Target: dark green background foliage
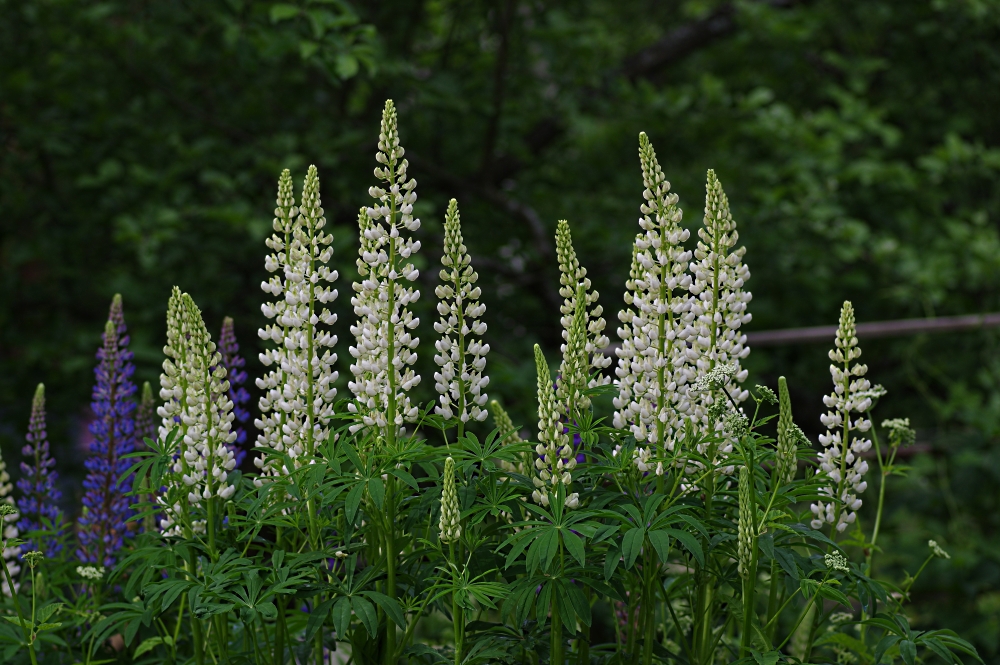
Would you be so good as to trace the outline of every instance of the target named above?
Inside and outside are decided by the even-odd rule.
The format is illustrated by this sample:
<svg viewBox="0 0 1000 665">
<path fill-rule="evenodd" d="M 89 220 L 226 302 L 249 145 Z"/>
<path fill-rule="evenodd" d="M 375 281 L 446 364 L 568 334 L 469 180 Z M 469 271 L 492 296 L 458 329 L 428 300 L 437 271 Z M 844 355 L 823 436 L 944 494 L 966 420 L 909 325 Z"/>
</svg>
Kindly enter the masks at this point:
<svg viewBox="0 0 1000 665">
<path fill-rule="evenodd" d="M 54 445 L 68 476 L 87 411 L 93 356 L 111 295 L 123 293 L 141 380 L 157 379 L 168 289 L 175 284 L 194 295 L 213 330 L 231 314 L 255 375 L 264 249 L 278 173 L 287 166 L 300 182 L 309 163 L 319 166 L 325 207 L 336 238 L 342 359 L 346 358 L 358 206 L 368 203 L 380 109 L 388 96 L 399 106 L 401 136 L 420 186 L 417 212 L 423 220 L 422 334 L 427 342 L 444 207 L 453 195 L 461 204 L 466 237 L 488 306 L 491 390 L 527 427 L 534 424 L 532 342 L 555 351 L 559 341 L 553 235 L 557 218 L 570 219 L 578 253 L 602 294 L 612 339 L 642 193 L 636 135 L 647 131 L 693 229 L 700 223 L 706 168 L 715 168 L 727 190 L 752 271 L 751 331 L 835 323 L 841 301 L 851 298 L 862 321 L 1000 310 L 1000 121 L 1000 2 L 993 0 L 740 1 L 688 0 L 418 0 L 274 2 L 103 2 L 0 0 L 0 439 L 6 459 L 15 462 L 35 382 L 47 383 Z M 916 472 L 894 494 L 889 522 L 896 541 L 920 560 L 929 536 L 954 546 L 952 563 L 937 563 L 918 588 L 914 616 L 960 629 L 996 660 L 1000 630 L 1000 576 L 996 446 L 1000 431 L 1000 364 L 995 333 L 969 333 L 864 343 L 870 378 L 890 389 L 877 417 L 910 416 L 928 452 L 915 457 Z M 752 380 L 773 385 L 778 374 L 788 375 L 800 424 L 814 435 L 829 379 L 824 348 L 757 348 L 748 359 Z M 422 398 L 432 397 L 430 345 L 421 351 Z"/>
</svg>

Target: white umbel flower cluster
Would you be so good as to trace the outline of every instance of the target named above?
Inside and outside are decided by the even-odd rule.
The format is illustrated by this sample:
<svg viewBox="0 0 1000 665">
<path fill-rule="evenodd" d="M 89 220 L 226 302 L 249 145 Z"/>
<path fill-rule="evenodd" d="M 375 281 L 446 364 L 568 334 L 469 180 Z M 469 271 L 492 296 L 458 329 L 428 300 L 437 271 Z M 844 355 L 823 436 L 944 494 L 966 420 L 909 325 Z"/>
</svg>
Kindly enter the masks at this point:
<svg viewBox="0 0 1000 665">
<path fill-rule="evenodd" d="M 856 511 L 860 509 L 862 502 L 858 495 L 864 492 L 867 486 L 864 476 L 868 469 L 868 463 L 861 456 L 870 449 L 872 442 L 863 435 L 871 429 L 871 422 L 863 416 L 873 404 L 869 381 L 863 377 L 867 371 L 866 365 L 855 362 L 861 355 L 856 334 L 855 318 L 852 304 L 847 300 L 842 307 L 834 349 L 829 352 L 834 391 L 823 398 L 829 411 L 820 418 L 827 431 L 818 438 L 824 449 L 819 455 L 820 468 L 816 471 L 826 475 L 832 484 L 820 491 L 828 497 L 838 497 L 843 503 L 842 507 L 833 501 L 819 501 L 810 506 L 815 517 L 810 524 L 817 530 L 825 523 L 835 524 L 837 531 L 842 532 L 856 519 Z"/>
<path fill-rule="evenodd" d="M 407 307 L 419 298 L 419 291 L 408 285 L 419 277 L 419 272 L 409 260 L 420 247 L 420 242 L 411 238 L 404 239 L 401 231 L 416 232 L 421 222 L 413 216 L 416 180 L 407 178 L 408 163 L 398 137 L 396 112 L 392 101 L 388 99 L 383 113 L 376 160 L 384 166 L 375 168 L 375 175 L 386 187 L 370 187 L 369 194 L 376 200 L 373 206 L 363 210 L 359 218 L 361 241 L 359 268 L 360 281 L 353 285 L 355 295 L 351 301 L 359 321 L 351 328 L 356 344 L 349 349 L 354 361 L 351 367 L 353 378 L 349 386 L 356 398 L 348 407 L 351 412 L 359 415 L 359 421 L 352 426 L 352 432 L 364 427 L 373 427 L 385 431 L 392 439 L 405 420 L 415 420 L 419 413 L 406 393 L 419 383 L 420 378 L 411 368 L 417 357 L 415 350 L 420 340 L 410 333 L 420 322 Z"/>
<path fill-rule="evenodd" d="M 694 377 L 693 368 L 689 367 L 690 351 L 686 342 L 693 317 L 688 292 L 692 282 L 687 267 L 692 253 L 682 247 L 691 234 L 680 226 L 682 212 L 657 161 L 655 153 L 645 133 L 640 133 L 640 158 L 645 188 L 639 223 L 643 231 L 636 239 L 633 256 L 633 263 L 625 299 L 627 307 L 618 315 L 623 326 L 617 331 L 623 343 L 617 351 L 619 362 L 616 372 L 619 394 L 615 401 L 614 426 L 620 428 L 629 428 L 638 442 L 651 441 L 659 448 L 658 453 L 673 449 L 677 438 L 684 429 L 684 419 L 691 409 L 686 386 Z"/>
<path fill-rule="evenodd" d="M 445 225 L 444 252 L 441 261 L 444 267 L 439 274 L 442 283 L 434 289 L 438 300 L 437 309 L 440 319 L 433 327 L 441 337 L 435 344 L 437 354 L 433 357 L 440 370 L 434 374 L 435 387 L 440 396 L 440 403 L 434 411 L 448 420 L 457 416 L 462 423 L 484 420 L 489 413 L 483 407 L 489 398 L 483 390 L 489 383 L 489 377 L 483 374 L 490 346 L 481 340 L 487 329 L 486 324 L 480 320 L 487 307 L 478 301 L 482 290 L 475 285 L 478 280 L 462 237 L 460 216 L 457 201 L 451 198 L 446 214 Z"/>
<path fill-rule="evenodd" d="M 598 303 L 599 293 L 593 289 L 585 268 L 580 264 L 573 246 L 570 228 L 567 220 L 559 220 L 557 224 L 556 239 L 557 258 L 560 272 L 560 295 L 564 300 L 560 307 L 563 343 L 561 347 L 563 362 L 560 368 L 560 399 L 578 409 L 589 409 L 589 400 L 583 395 L 574 396 L 569 394 L 573 388 L 577 391 L 610 383 L 611 377 L 598 375 L 591 380 L 590 376 L 591 370 L 603 370 L 611 364 L 611 359 L 604 352 L 610 342 L 605 333 L 606 323 L 603 317 L 603 307 Z M 577 316 L 578 302 L 582 305 L 582 340 L 571 342 L 570 337 Z M 571 348 L 575 344 L 579 349 Z"/>
<path fill-rule="evenodd" d="M 0 519 L 0 534 L 3 542 L 0 553 L 13 579 L 20 573 L 20 567 L 17 562 L 21 551 L 21 547 L 10 547 L 6 545 L 9 540 L 19 538 L 19 532 L 16 525 L 18 514 L 5 508 L 4 513 Z M 17 509 L 12 494 L 13 486 L 6 468 L 6 463 L 0 455 L 0 503 L 8 505 Z M 6 596 L 11 597 L 11 592 L 5 578 L 0 580 L 0 590 Z M 15 591 L 18 586 L 15 581 Z"/>
<path fill-rule="evenodd" d="M 227 395 L 229 384 L 225 368 L 202 318 L 201 313 L 190 296 L 175 286 L 168 303 L 167 320 L 167 343 L 165 347 L 160 396 L 165 403 L 156 410 L 162 421 L 158 435 L 163 440 L 175 427 L 180 429 L 180 453 L 173 465 L 161 527 L 165 535 L 181 535 L 185 526 L 198 534 L 204 527 L 204 520 L 192 519 L 191 513 L 182 503 L 184 497 L 193 507 L 215 497 L 227 500 L 235 493 L 235 486 L 228 482 L 228 474 L 235 466 L 234 453 L 226 446 L 235 440 L 233 404 Z"/>
<path fill-rule="evenodd" d="M 696 297 L 690 306 L 693 317 L 691 340 L 698 374 L 704 375 L 720 364 L 734 366 L 733 377 L 724 387 L 737 405 L 751 394 L 738 386 L 747 379 L 747 370 L 740 368 L 740 360 L 750 353 L 746 335 L 740 332 L 740 327 L 751 321 L 747 306 L 752 297 L 749 291 L 743 290 L 743 286 L 750 277 L 750 271 L 742 261 L 747 248 L 734 249 L 739 238 L 726 195 L 714 171 L 709 169 L 706 187 L 704 226 L 698 230 L 698 244 L 690 267 L 694 278 L 690 292 Z M 719 429 L 719 423 L 709 423 L 709 408 L 716 399 L 727 399 L 721 393 L 713 390 L 699 393 L 692 401 L 692 416 L 705 433 Z M 727 441 L 719 450 L 723 453 L 732 452 L 732 441 Z"/>
<path fill-rule="evenodd" d="M 538 457 L 535 461 L 536 474 L 532 480 L 536 488 L 531 495 L 535 502 L 546 507 L 550 505 L 549 491 L 561 483 L 568 488 L 572 481 L 571 471 L 576 465 L 576 459 L 569 439 L 561 419 L 561 410 L 557 401 L 548 365 L 537 343 L 534 348 L 537 378 L 539 444 L 535 447 Z M 565 497 L 564 507 L 575 508 L 579 505 L 578 493 L 572 493 Z"/>
<path fill-rule="evenodd" d="M 273 275 L 260 285 L 263 291 L 275 297 L 275 302 L 262 304 L 262 313 L 273 322 L 258 331 L 259 338 L 277 345 L 260 354 L 261 363 L 270 370 L 255 383 L 264 392 L 259 401 L 261 417 L 254 422 L 260 431 L 256 447 L 289 455 L 295 469 L 315 461 L 316 446 L 326 440 L 337 391 L 334 385 L 339 373 L 333 370 L 338 355 L 331 350 L 337 344 L 337 336 L 328 331 L 338 318 L 325 306 L 337 298 L 338 292 L 329 286 L 339 275 L 327 265 L 332 257 L 332 235 L 324 232 L 326 221 L 321 203 L 318 174 L 315 166 L 310 166 L 304 182 L 300 206 L 294 205 L 292 177 L 286 168 L 280 176 L 273 228 L 275 233 L 265 241 L 272 252 L 265 257 L 265 267 Z M 279 457 L 260 456 L 253 460 L 262 473 L 254 481 L 259 487 L 268 477 L 291 472 Z"/>
</svg>

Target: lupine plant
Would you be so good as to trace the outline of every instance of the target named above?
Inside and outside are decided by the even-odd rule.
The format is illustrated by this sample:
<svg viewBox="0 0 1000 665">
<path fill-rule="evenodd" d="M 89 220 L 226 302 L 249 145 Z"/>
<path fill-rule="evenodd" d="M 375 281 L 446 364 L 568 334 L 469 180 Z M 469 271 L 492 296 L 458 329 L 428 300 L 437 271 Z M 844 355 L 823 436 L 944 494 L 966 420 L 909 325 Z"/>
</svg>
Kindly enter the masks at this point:
<svg viewBox="0 0 1000 665">
<path fill-rule="evenodd" d="M 833 383 L 817 448 L 794 421 L 786 379 L 773 388 L 747 384 L 748 271 L 727 196 L 715 171 L 708 171 L 704 215 L 693 248 L 680 205 L 645 134 L 639 135 L 640 215 L 615 348 L 609 348 L 602 308 L 574 248 L 568 222 L 555 225 L 563 344 L 557 359 L 535 346 L 537 423 L 515 423 L 497 400 L 487 397 L 486 292 L 467 252 L 457 201 L 448 204 L 435 303 L 435 402 L 421 406 L 412 395 L 420 322 L 411 306 L 420 299 L 415 186 L 391 100 L 382 116 L 370 202 L 358 213 L 359 248 L 352 279 L 348 390 L 338 402 L 337 318 L 326 306 L 339 295 L 330 285 L 338 278 L 315 166 L 308 169 L 297 200 L 291 172 L 281 173 L 268 252 L 260 365 L 244 371 L 229 318 L 216 346 L 192 297 L 175 287 L 169 299 L 159 401 L 146 383 L 136 404 L 119 297 L 114 302 L 98 357 L 93 457 L 75 549 L 61 549 L 41 386 L 33 403 L 22 475 L 14 499 L 0 462 L 0 511 L 5 522 L 2 565 L 7 597 L 0 632 L 4 662 L 357 665 L 523 663 L 534 665 L 860 663 L 979 660 L 974 648 L 951 631 L 913 628 L 906 615 L 907 596 L 928 564 L 949 554 L 932 539 L 924 566 L 904 580 L 874 579 L 874 568 L 885 495 L 899 449 L 915 439 L 907 419 L 892 418 L 875 428 L 872 410 L 884 390 L 865 379 L 852 306 L 845 302 L 830 358 Z M 241 383 L 253 371 L 260 391 L 252 474 L 242 475 L 235 456 L 247 401 Z M 870 528 L 857 516 L 876 464 L 877 516 Z"/>
</svg>

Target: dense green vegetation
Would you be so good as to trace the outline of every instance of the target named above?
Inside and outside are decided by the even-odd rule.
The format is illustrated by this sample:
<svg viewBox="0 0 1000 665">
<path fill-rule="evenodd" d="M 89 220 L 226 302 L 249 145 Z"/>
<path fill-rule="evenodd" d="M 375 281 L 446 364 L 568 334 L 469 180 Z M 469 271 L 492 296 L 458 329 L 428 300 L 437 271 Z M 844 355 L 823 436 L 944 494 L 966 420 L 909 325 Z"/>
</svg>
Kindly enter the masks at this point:
<svg viewBox="0 0 1000 665">
<path fill-rule="evenodd" d="M 327 213 L 345 276 L 353 264 L 356 210 L 366 202 L 380 106 L 391 96 L 407 119 L 402 131 L 419 189 L 426 264 L 436 263 L 446 202 L 453 195 L 461 202 L 469 250 L 484 279 L 494 392 L 524 424 L 534 423 L 532 343 L 556 351 L 559 338 L 553 235 L 557 218 L 570 219 L 578 252 L 612 318 L 620 303 L 640 201 L 635 136 L 647 131 L 693 228 L 699 223 L 705 168 L 714 168 L 725 185 L 747 249 L 754 330 L 834 323 L 842 300 L 854 301 L 860 321 L 1000 310 L 999 150 L 1000 4 L 992 0 L 834 2 L 473 1 L 268 3 L 0 1 L 0 408 L 0 444 L 7 460 L 16 460 L 35 382 L 47 383 L 56 457 L 69 469 L 88 397 L 93 356 L 111 294 L 123 293 L 141 379 L 152 380 L 159 372 L 167 295 L 175 283 L 197 299 L 214 334 L 224 315 L 232 316 L 247 351 L 257 342 L 263 239 L 269 231 L 275 175 L 285 166 L 300 174 L 313 162 L 321 169 Z M 930 568 L 917 595 L 917 619 L 959 628 L 995 659 L 1000 621 L 996 441 L 1000 433 L 1000 364 L 995 333 L 972 333 L 866 343 L 869 377 L 890 389 L 879 413 L 912 418 L 929 453 L 916 457 L 906 496 L 890 513 L 891 534 L 922 559 L 929 536 L 948 542 L 955 559 Z M 798 418 L 813 436 L 829 381 L 824 347 L 756 349 L 747 360 L 755 381 L 773 386 L 778 372 L 788 375 Z M 335 306 L 347 321 L 349 302 L 342 296 Z M 422 352 L 418 367 L 427 375 L 431 353 Z"/>
</svg>

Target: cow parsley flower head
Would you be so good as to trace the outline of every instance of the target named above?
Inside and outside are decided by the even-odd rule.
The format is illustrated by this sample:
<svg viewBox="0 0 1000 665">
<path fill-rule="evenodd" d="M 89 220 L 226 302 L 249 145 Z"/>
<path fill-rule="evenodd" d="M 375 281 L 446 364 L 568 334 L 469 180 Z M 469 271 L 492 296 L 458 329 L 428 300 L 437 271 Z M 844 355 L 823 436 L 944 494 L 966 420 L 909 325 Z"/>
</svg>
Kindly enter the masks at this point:
<svg viewBox="0 0 1000 665">
<path fill-rule="evenodd" d="M 442 336 L 435 344 L 435 363 L 441 368 L 434 375 L 436 389 L 440 396 L 440 403 L 435 409 L 436 413 L 448 419 L 456 417 L 462 422 L 485 420 L 488 414 L 483 407 L 489 398 L 483 390 L 489 383 L 489 377 L 483 375 L 489 346 L 480 339 L 488 327 L 480 320 L 487 307 L 478 301 L 482 290 L 476 285 L 478 274 L 474 271 L 462 237 L 460 216 L 456 199 L 451 199 L 446 213 L 444 251 L 441 260 L 444 267 L 439 273 L 442 283 L 434 289 L 438 300 L 437 309 L 440 319 L 434 325 L 434 330 Z"/>
<path fill-rule="evenodd" d="M 560 295 L 564 299 L 560 309 L 561 316 L 564 362 L 559 374 L 565 380 L 571 370 L 583 375 L 570 382 L 585 387 L 594 387 L 610 383 L 611 377 L 598 375 L 591 381 L 590 370 L 602 370 L 611 364 L 611 358 L 603 354 L 609 343 L 605 333 L 606 323 L 603 317 L 603 307 L 598 303 L 599 293 L 593 289 L 585 268 L 580 264 L 573 246 L 570 228 L 567 220 L 558 220 L 556 235 L 556 249 L 560 275 Z M 584 361 L 579 368 L 571 368 L 566 365 L 567 347 L 577 314 L 578 302 L 582 305 L 584 337 L 583 347 L 578 353 L 583 355 Z M 584 409 L 589 407 L 589 400 L 582 396 L 578 406 Z M 572 362 L 579 364 L 574 357 Z"/>
<path fill-rule="evenodd" d="M 778 486 L 790 483 L 794 479 L 797 468 L 797 455 L 798 445 L 802 437 L 801 432 L 793 421 L 790 399 L 786 380 L 784 376 L 778 378 L 779 394 L 779 416 L 777 428 L 777 438 L 775 456 L 775 463 L 773 476 Z"/>
<path fill-rule="evenodd" d="M 87 580 L 96 581 L 103 579 L 106 571 L 105 567 L 89 565 L 87 566 L 77 566 L 76 570 L 77 574 Z"/>
<path fill-rule="evenodd" d="M 227 478 L 235 466 L 234 455 L 227 445 L 236 439 L 232 431 L 233 405 L 227 394 L 229 389 L 226 370 L 206 328 L 200 311 L 190 296 L 175 286 L 168 303 L 167 332 L 160 396 L 165 402 L 157 411 L 162 420 L 159 435 L 164 440 L 173 429 L 179 428 L 180 452 L 171 469 L 161 528 L 165 535 L 181 535 L 188 529 L 197 534 L 205 528 L 204 520 L 195 518 L 185 504 L 197 507 L 214 496 L 226 501 L 235 493 L 235 487 Z"/>
<path fill-rule="evenodd" d="M 910 427 L 910 422 L 908 418 L 898 419 L 885 419 L 882 424 L 883 428 L 888 430 L 889 446 L 895 447 L 912 445 L 916 439 L 916 431 Z"/>
<path fill-rule="evenodd" d="M 714 171 L 709 169 L 707 176 L 705 214 L 690 269 L 695 277 L 689 288 L 694 297 L 691 309 L 694 320 L 692 327 L 692 354 L 698 373 L 704 376 L 720 364 L 733 368 L 726 382 L 709 391 L 699 390 L 699 395 L 692 395 L 692 414 L 705 435 L 718 430 L 718 425 L 708 418 L 708 409 L 718 399 L 731 399 L 738 404 L 747 399 L 750 393 L 738 386 L 747 378 L 747 370 L 740 368 L 740 360 L 746 357 L 750 350 L 746 345 L 746 335 L 739 330 L 752 319 L 746 308 L 752 297 L 743 287 L 750 276 L 748 268 L 742 261 L 745 247 L 735 249 L 739 236 L 729 208 L 728 200 Z M 718 451 L 727 455 L 732 449 L 732 441 L 726 441 Z M 729 398 L 720 395 L 722 388 L 728 392 Z M 702 444 L 699 451 L 704 453 L 708 444 Z"/>
<path fill-rule="evenodd" d="M 230 386 L 228 394 L 229 398 L 234 404 L 233 411 L 235 418 L 235 426 L 236 440 L 228 446 L 234 453 L 236 468 L 240 468 L 246 455 L 244 447 L 247 437 L 244 427 L 249 419 L 249 413 L 246 407 L 251 396 L 244 386 L 247 379 L 247 373 L 244 369 L 246 362 L 239 352 L 239 345 L 235 334 L 233 318 L 225 316 L 221 329 L 218 348 L 222 358 L 222 365 L 227 371 L 227 376 Z"/>
<path fill-rule="evenodd" d="M 91 456 L 84 462 L 88 472 L 84 481 L 83 514 L 79 519 L 79 546 L 77 554 L 82 562 L 108 566 L 113 566 L 124 538 L 130 534 L 128 520 L 133 512 L 134 497 L 127 496 L 132 486 L 131 475 L 119 483 L 119 479 L 126 474 L 132 463 L 123 457 L 135 450 L 135 411 L 132 354 L 128 348 L 129 341 L 123 316 L 121 296 L 115 296 L 103 336 L 103 345 L 97 353 L 96 381 L 93 392 L 92 408 L 95 418 L 90 427 L 93 437 L 90 447 Z"/>
<path fill-rule="evenodd" d="M 618 395 L 615 399 L 614 427 L 630 429 L 637 441 L 651 441 L 659 448 L 658 453 L 673 449 L 684 428 L 684 421 L 691 408 L 686 386 L 694 377 L 687 341 L 693 319 L 689 293 L 691 280 L 685 269 L 692 255 L 683 246 L 691 234 L 680 226 L 682 212 L 657 161 L 655 153 L 645 133 L 640 133 L 640 160 L 645 188 L 639 224 L 643 232 L 636 237 L 633 253 L 633 263 L 627 283 L 626 308 L 619 313 L 621 346 L 617 351 L 619 361 L 616 371 Z"/>
<path fill-rule="evenodd" d="M 577 464 L 576 458 L 562 422 L 560 410 L 556 397 L 549 368 L 540 348 L 536 343 L 534 350 L 537 378 L 538 416 L 539 444 L 535 447 L 538 457 L 535 461 L 536 475 L 532 478 L 536 489 L 532 493 L 533 501 L 547 507 L 550 503 L 549 488 L 554 488 L 561 483 L 567 487 L 572 483 L 571 471 Z M 564 507 L 575 508 L 580 504 L 577 492 L 566 496 Z"/>
<path fill-rule="evenodd" d="M 939 558 L 950 559 L 950 554 L 941 548 L 936 541 L 932 540 L 928 540 L 928 545 L 934 555 Z"/>
<path fill-rule="evenodd" d="M 872 406 L 872 397 L 867 394 L 871 386 L 865 375 L 868 367 L 855 361 L 862 355 L 857 340 L 854 313 L 851 303 L 847 300 L 842 308 L 834 349 L 828 353 L 833 363 L 830 368 L 835 390 L 823 398 L 829 412 L 821 416 L 821 421 L 828 431 L 820 436 L 819 440 L 824 449 L 819 455 L 819 473 L 826 474 L 831 484 L 821 491 L 827 496 L 840 498 L 844 506 L 839 508 L 835 501 L 818 501 L 810 506 L 815 517 L 812 521 L 813 528 L 818 529 L 825 523 L 835 524 L 837 531 L 843 532 L 856 518 L 856 511 L 863 505 L 858 495 L 864 492 L 867 486 L 864 476 L 868 469 L 868 463 L 861 456 L 871 448 L 871 441 L 863 435 L 871 428 L 871 423 L 864 415 Z"/>
<path fill-rule="evenodd" d="M 460 511 L 455 480 L 455 463 L 453 458 L 449 456 L 445 462 L 442 487 L 441 512 L 439 523 L 440 539 L 441 543 L 453 543 L 459 540 L 462 532 Z"/>
<path fill-rule="evenodd" d="M 833 553 L 829 553 L 824 556 L 824 563 L 829 570 L 848 573 L 850 569 L 849 568 L 847 559 L 840 553 L 835 552 Z"/>
<path fill-rule="evenodd" d="M 375 204 L 362 210 L 359 219 L 361 243 L 358 265 L 360 281 L 353 283 L 355 294 L 351 302 L 359 319 L 351 329 L 356 344 L 351 347 L 353 380 L 348 383 L 356 399 L 349 404 L 350 411 L 359 415 L 361 421 L 352 426 L 352 432 L 364 427 L 377 428 L 395 437 L 395 430 L 418 416 L 418 408 L 412 404 L 407 393 L 421 381 L 411 368 L 417 357 L 416 350 L 419 339 L 411 334 L 419 323 L 408 307 L 419 299 L 420 291 L 409 285 L 420 277 L 410 257 L 420 249 L 420 241 L 403 235 L 418 231 L 421 223 L 413 214 L 416 180 L 407 177 L 408 162 L 403 156 L 405 152 L 399 141 L 395 106 L 388 99 L 383 114 L 376 159 L 382 166 L 375 168 L 375 175 L 384 186 L 373 186 L 368 190 Z"/>
<path fill-rule="evenodd" d="M 7 545 L 8 541 L 18 538 L 19 532 L 16 523 L 18 514 L 12 494 L 13 485 L 11 484 L 5 461 L 0 455 L 0 541 L 0 553 L 7 566 L 12 578 L 15 578 L 20 571 L 17 561 L 21 551 L 20 547 L 11 547 Z M 0 582 L 0 592 L 9 597 L 11 593 L 5 577 Z"/>
<path fill-rule="evenodd" d="M 20 462 L 21 477 L 16 484 L 22 496 L 18 504 L 20 518 L 16 525 L 21 534 L 47 529 L 46 523 L 56 530 L 56 537 L 47 537 L 43 544 L 29 539 L 23 548 L 29 550 L 42 546 L 51 553 L 58 553 L 61 549 L 57 539 L 61 526 L 61 514 L 56 505 L 62 494 L 56 487 L 57 474 L 54 470 L 55 460 L 51 457 L 47 434 L 44 384 L 38 384 L 33 400 L 26 443 L 21 452 L 31 463 Z"/>
<path fill-rule="evenodd" d="M 260 431 L 256 444 L 266 455 L 253 459 L 262 474 L 254 481 L 259 487 L 269 477 L 291 473 L 279 456 L 266 454 L 269 450 L 289 456 L 295 469 L 316 461 L 316 448 L 329 437 L 328 421 L 334 412 L 337 354 L 332 351 L 338 340 L 329 328 L 338 318 L 327 306 L 339 295 L 331 286 L 339 274 L 328 266 L 333 254 L 332 235 L 324 231 L 327 222 L 321 202 L 319 177 L 315 166 L 310 166 L 303 184 L 300 205 L 295 205 L 291 175 L 287 169 L 281 173 L 273 225 L 275 233 L 265 242 L 272 252 L 265 257 L 265 267 L 273 276 L 260 287 L 275 298 L 274 302 L 262 304 L 262 313 L 274 322 L 257 331 L 260 338 L 276 345 L 259 356 L 268 372 L 255 383 L 263 392 L 259 402 L 261 417 L 254 423 Z"/>
</svg>

